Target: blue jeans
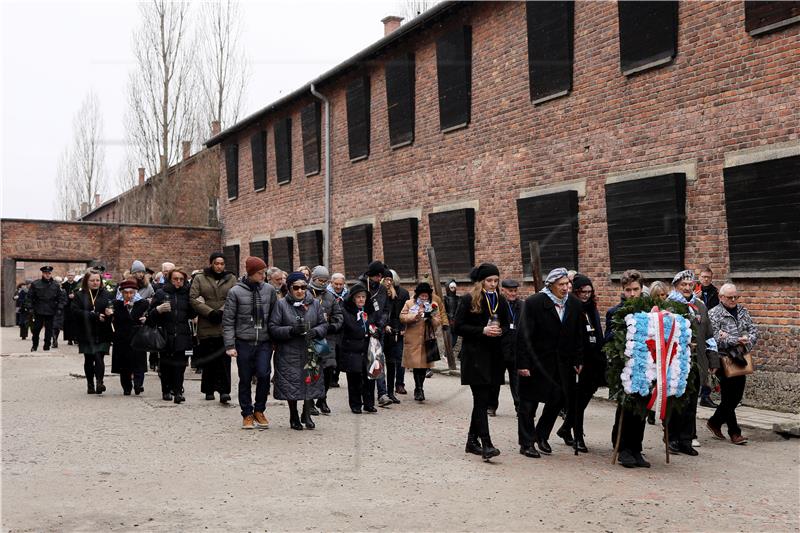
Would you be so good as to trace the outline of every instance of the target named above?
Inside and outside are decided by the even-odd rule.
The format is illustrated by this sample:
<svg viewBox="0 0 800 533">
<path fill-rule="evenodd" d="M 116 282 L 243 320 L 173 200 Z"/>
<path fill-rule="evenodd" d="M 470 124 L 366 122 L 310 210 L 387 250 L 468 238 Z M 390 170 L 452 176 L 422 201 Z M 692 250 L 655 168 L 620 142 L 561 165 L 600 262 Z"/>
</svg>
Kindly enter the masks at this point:
<svg viewBox="0 0 800 533">
<path fill-rule="evenodd" d="M 237 366 L 239 379 L 238 396 L 242 416 L 245 417 L 253 414 L 254 410 L 261 412 L 265 410 L 270 388 L 272 344 L 268 341 L 254 345 L 248 342 L 236 341 L 235 346 L 237 353 Z M 253 405 L 252 394 L 252 379 L 255 374 L 257 380 L 255 398 L 255 405 Z"/>
</svg>

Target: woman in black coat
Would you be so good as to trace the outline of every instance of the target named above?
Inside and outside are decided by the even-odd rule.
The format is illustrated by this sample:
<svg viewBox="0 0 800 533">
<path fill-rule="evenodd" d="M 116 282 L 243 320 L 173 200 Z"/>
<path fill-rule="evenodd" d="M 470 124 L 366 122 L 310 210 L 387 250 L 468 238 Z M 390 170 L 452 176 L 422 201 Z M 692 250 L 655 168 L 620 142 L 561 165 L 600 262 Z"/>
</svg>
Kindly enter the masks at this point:
<svg viewBox="0 0 800 533">
<path fill-rule="evenodd" d="M 548 455 L 552 452 L 548 440 L 559 412 L 568 397 L 568 389 L 574 386 L 576 373 L 581 371 L 585 327 L 582 322 L 582 303 L 569 292 L 570 283 L 565 268 L 552 270 L 548 276 L 543 290 L 527 298 L 524 304 L 518 333 L 517 364 L 519 379 L 520 408 L 518 418 L 520 453 L 529 457 L 538 457 L 533 442 L 537 443 L 540 452 Z M 539 423 L 534 427 L 535 408 L 540 401 L 545 404 Z"/>
<path fill-rule="evenodd" d="M 370 334 L 377 334 L 375 323 L 375 313 L 370 313 L 371 307 L 366 306 L 368 295 L 366 287 L 360 284 L 356 284 L 351 288 L 343 306 L 343 323 L 341 331 L 341 340 L 338 366 L 341 371 L 346 372 L 348 385 L 348 400 L 352 413 L 361 414 L 363 410 L 372 413 L 378 412 L 375 406 L 375 380 L 369 379 L 367 371 L 368 351 Z"/>
<path fill-rule="evenodd" d="M 110 352 L 111 330 L 110 325 L 113 312 L 113 295 L 104 290 L 100 272 L 91 269 L 83 277 L 81 290 L 76 293 L 70 304 L 75 337 L 78 343 L 79 353 L 84 354 L 84 372 L 88 383 L 87 394 L 102 394 L 106 389 L 103 381 L 105 369 L 104 356 Z"/>
<path fill-rule="evenodd" d="M 168 273 L 167 281 L 154 295 L 148 314 L 147 323 L 159 327 L 165 337 L 166 343 L 165 349 L 159 353 L 160 363 L 160 372 L 163 400 L 168 401 L 173 400 L 177 405 L 185 400 L 183 393 L 184 372 L 187 365 L 186 351 L 193 348 L 193 336 L 189 321 L 197 315 L 190 304 L 189 289 L 187 285 L 188 275 L 181 268 L 176 268 Z"/>
<path fill-rule="evenodd" d="M 604 343 L 604 339 L 600 317 L 596 302 L 596 297 L 591 280 L 586 275 L 576 274 L 573 280 L 573 294 L 582 302 L 581 327 L 584 332 L 583 339 L 583 367 L 579 376 L 577 387 L 571 387 L 565 421 L 556 433 L 569 446 L 576 446 L 577 450 L 584 453 L 588 452 L 583 436 L 584 412 L 597 389 L 605 384 L 606 358 L 602 350 Z"/>
<path fill-rule="evenodd" d="M 119 285 L 121 297 L 114 301 L 113 325 L 114 325 L 112 360 L 112 373 L 120 374 L 120 381 L 124 395 L 130 395 L 133 388 L 137 396 L 143 392 L 144 375 L 147 369 L 147 356 L 146 351 L 133 349 L 131 345 L 132 338 L 145 320 L 149 305 L 147 301 L 138 294 L 138 286 L 135 280 L 126 280 Z"/>
<path fill-rule="evenodd" d="M 508 305 L 497 289 L 499 282 L 499 270 L 494 264 L 484 263 L 477 267 L 469 274 L 474 283 L 473 289 L 462 297 L 457 309 L 454 332 L 463 338 L 460 355 L 461 363 L 461 384 L 470 386 L 473 397 L 473 407 L 465 452 L 480 455 L 487 461 L 501 452 L 493 446 L 490 436 L 487 411 L 490 404 L 494 387 L 503 384 L 505 368 L 501 338 L 509 329 Z"/>
</svg>

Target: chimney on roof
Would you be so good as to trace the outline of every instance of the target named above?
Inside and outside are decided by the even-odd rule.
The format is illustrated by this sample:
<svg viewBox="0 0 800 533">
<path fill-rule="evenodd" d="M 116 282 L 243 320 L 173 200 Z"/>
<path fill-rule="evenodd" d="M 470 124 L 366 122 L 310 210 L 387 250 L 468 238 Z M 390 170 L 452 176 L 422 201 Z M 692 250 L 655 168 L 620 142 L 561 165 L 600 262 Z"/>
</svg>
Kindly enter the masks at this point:
<svg viewBox="0 0 800 533">
<path fill-rule="evenodd" d="M 89 203 L 87 202 L 81 202 L 80 206 L 80 210 L 81 216 L 85 216 L 89 211 Z"/>
<path fill-rule="evenodd" d="M 71 209 L 70 212 L 70 220 L 76 220 L 77 218 L 76 210 L 75 209 Z"/>
<path fill-rule="evenodd" d="M 96 193 L 94 196 L 94 198 L 95 208 L 100 206 L 100 202 L 101 198 L 100 194 Z"/>
<path fill-rule="evenodd" d="M 182 141 L 182 160 L 186 160 L 191 157 L 191 141 Z"/>
<path fill-rule="evenodd" d="M 140 186 L 145 184 L 145 168 L 143 167 L 139 167 L 138 170 L 138 183 Z"/>
<path fill-rule="evenodd" d="M 221 131 L 221 125 L 220 121 L 216 120 L 215 120 L 211 122 L 211 130 L 212 136 L 214 136 L 218 135 Z"/>
<path fill-rule="evenodd" d="M 401 24 L 404 19 L 401 17 L 391 15 L 382 19 L 381 21 L 384 25 L 384 37 L 390 34 L 399 28 Z"/>
</svg>

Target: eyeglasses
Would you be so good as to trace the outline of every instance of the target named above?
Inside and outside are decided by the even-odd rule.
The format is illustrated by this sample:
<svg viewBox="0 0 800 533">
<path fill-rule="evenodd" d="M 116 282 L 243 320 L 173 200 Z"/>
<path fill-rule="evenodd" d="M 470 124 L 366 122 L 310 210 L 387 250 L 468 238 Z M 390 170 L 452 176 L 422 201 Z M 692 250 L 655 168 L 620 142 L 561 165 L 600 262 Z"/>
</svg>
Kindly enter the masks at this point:
<svg viewBox="0 0 800 533">
<path fill-rule="evenodd" d="M 291 286 L 292 290 L 305 290 L 307 289 L 307 285 L 293 285 Z"/>
<path fill-rule="evenodd" d="M 581 294 L 585 294 L 590 295 L 594 293 L 593 289 L 582 289 L 578 291 Z"/>
<path fill-rule="evenodd" d="M 736 301 L 740 298 L 739 297 L 738 295 L 732 296 L 724 295 L 720 295 L 720 297 L 732 300 L 732 301 Z"/>
</svg>

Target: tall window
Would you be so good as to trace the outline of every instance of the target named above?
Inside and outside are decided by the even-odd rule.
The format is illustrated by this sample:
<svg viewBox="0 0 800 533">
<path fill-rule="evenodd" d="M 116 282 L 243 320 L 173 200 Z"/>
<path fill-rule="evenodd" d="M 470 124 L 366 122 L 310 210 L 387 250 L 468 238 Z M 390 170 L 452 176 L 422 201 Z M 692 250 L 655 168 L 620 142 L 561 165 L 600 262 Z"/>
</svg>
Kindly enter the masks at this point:
<svg viewBox="0 0 800 533">
<path fill-rule="evenodd" d="M 435 250 L 437 261 L 441 275 L 465 279 L 474 266 L 475 254 L 475 210 L 469 208 L 429 214 L 429 220 L 431 243 Z"/>
<path fill-rule="evenodd" d="M 239 171 L 238 156 L 239 149 L 238 144 L 233 143 L 226 145 L 225 150 L 226 175 L 228 199 L 232 200 L 238 197 L 238 173 Z"/>
<path fill-rule="evenodd" d="M 365 272 L 368 265 L 373 259 L 373 229 L 372 224 L 363 224 L 354 226 L 342 228 L 341 232 L 342 238 L 342 246 L 345 269 L 345 274 L 347 279 L 355 279 Z"/>
<path fill-rule="evenodd" d="M 265 261 L 266 264 L 270 264 L 269 259 L 269 241 L 254 241 L 249 243 L 249 249 L 250 255 L 256 257 L 260 258 Z"/>
<path fill-rule="evenodd" d="M 318 101 L 314 101 L 303 108 L 301 115 L 301 120 L 304 166 L 304 172 L 306 176 L 317 174 L 320 170 L 320 153 L 321 119 L 320 104 Z"/>
<path fill-rule="evenodd" d="M 253 176 L 254 190 L 263 190 L 266 186 L 266 173 L 267 169 L 266 150 L 266 131 L 260 131 L 251 137 L 251 152 Z"/>
<path fill-rule="evenodd" d="M 671 62 L 677 54 L 678 22 L 678 1 L 654 1 L 620 0 L 618 4 L 620 63 L 623 74 L 628 75 Z"/>
<path fill-rule="evenodd" d="M 418 218 L 406 218 L 401 220 L 385 221 L 381 223 L 381 229 L 384 257 L 384 261 L 394 269 L 402 279 L 416 279 L 418 268 Z"/>
<path fill-rule="evenodd" d="M 471 77 L 472 57 L 471 26 L 462 26 L 451 30 L 439 37 L 436 42 L 437 71 L 440 129 L 446 131 L 464 126 L 470 122 L 471 100 Z"/>
<path fill-rule="evenodd" d="M 287 236 L 288 237 L 273 238 L 272 243 L 273 265 L 287 272 L 291 272 L 294 270 L 293 251 L 293 237 Z"/>
<path fill-rule="evenodd" d="M 292 155 L 291 144 L 291 118 L 287 117 L 275 123 L 274 128 L 274 136 L 277 180 L 278 184 L 288 184 L 291 180 L 291 159 Z"/>
<path fill-rule="evenodd" d="M 223 254 L 225 261 L 226 265 L 226 269 L 234 273 L 238 276 L 239 275 L 240 251 L 240 247 L 238 244 L 236 245 L 223 246 Z"/>
<path fill-rule="evenodd" d="M 414 138 L 415 110 L 415 58 L 413 54 L 406 54 L 387 62 L 385 68 L 387 106 L 388 110 L 389 134 L 391 147 L 397 147 L 413 143 Z"/>
<path fill-rule="evenodd" d="M 557 267 L 563 267 L 578 270 L 578 204 L 577 191 L 565 191 L 557 193 L 518 199 L 517 205 L 521 252 L 524 276 L 532 276 L 530 245 L 531 241 L 538 241 L 542 268 L 545 273 Z"/>
<path fill-rule="evenodd" d="M 314 266 L 323 264 L 323 234 L 322 230 L 312 230 L 305 232 L 301 232 L 297 234 L 299 258 L 301 265 L 307 265 L 313 270 Z"/>
<path fill-rule="evenodd" d="M 348 141 L 349 145 L 349 156 L 352 161 L 365 158 L 369 155 L 370 138 L 370 79 L 366 76 L 355 78 L 347 87 L 346 96 Z"/>
<path fill-rule="evenodd" d="M 569 93 L 572 87 L 573 56 L 574 2 L 569 1 L 526 2 L 527 20 L 529 80 L 531 98 L 534 103 L 540 103 Z"/>
</svg>

